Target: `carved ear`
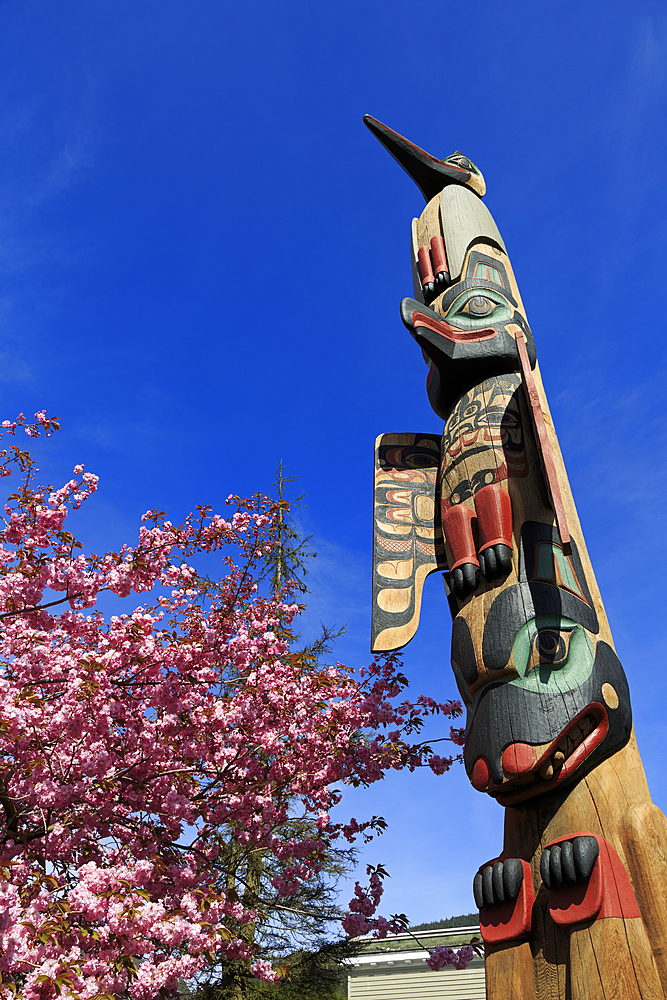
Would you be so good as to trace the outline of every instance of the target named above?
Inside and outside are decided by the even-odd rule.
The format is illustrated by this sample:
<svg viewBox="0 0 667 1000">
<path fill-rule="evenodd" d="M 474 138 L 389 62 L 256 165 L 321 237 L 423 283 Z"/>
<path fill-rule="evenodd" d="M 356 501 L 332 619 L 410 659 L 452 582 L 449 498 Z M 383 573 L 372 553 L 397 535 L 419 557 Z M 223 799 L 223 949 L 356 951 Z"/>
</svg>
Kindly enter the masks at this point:
<svg viewBox="0 0 667 1000">
<path fill-rule="evenodd" d="M 464 157 L 456 154 L 447 161 L 439 160 L 369 115 L 364 115 L 364 123 L 417 185 L 424 196 L 427 202 L 440 193 L 446 185 L 453 184 L 466 185 L 482 198 L 486 190 L 484 179 L 478 169 Z M 456 162 L 449 162 L 455 159 L 471 165 L 469 170 Z"/>
<path fill-rule="evenodd" d="M 446 558 L 436 494 L 436 488 L 440 459 L 441 436 L 428 434 L 392 433 L 379 436 L 375 447 L 374 537 L 374 556 L 372 630 L 372 652 L 388 652 L 406 646 L 418 628 L 424 579 L 433 571 L 446 569 Z"/>
</svg>

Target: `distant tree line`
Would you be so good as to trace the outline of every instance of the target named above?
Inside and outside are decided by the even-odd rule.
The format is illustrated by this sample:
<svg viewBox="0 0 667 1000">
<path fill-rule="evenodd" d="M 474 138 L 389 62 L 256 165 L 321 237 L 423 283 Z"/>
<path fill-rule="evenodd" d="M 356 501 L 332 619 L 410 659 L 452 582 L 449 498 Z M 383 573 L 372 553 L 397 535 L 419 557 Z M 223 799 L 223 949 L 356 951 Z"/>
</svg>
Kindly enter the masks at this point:
<svg viewBox="0 0 667 1000">
<path fill-rule="evenodd" d="M 470 926 L 475 926 L 479 924 L 479 911 L 475 912 L 443 919 L 436 921 L 426 922 L 410 926 L 409 931 L 424 931 L 451 928 Z"/>
</svg>

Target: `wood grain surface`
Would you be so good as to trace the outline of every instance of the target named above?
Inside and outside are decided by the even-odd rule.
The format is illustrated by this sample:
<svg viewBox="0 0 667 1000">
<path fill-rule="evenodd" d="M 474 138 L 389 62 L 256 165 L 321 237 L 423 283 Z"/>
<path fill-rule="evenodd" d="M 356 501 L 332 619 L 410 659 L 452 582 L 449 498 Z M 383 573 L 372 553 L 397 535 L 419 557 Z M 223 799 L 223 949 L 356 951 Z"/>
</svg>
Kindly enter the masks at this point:
<svg viewBox="0 0 667 1000">
<path fill-rule="evenodd" d="M 489 1000 L 656 1000 L 667 996 L 667 820 L 651 800 L 634 734 L 628 682 L 614 648 L 612 635 L 585 543 L 539 369 L 536 347 L 507 250 L 493 218 L 482 200 L 476 170 L 460 153 L 449 160 L 469 170 L 467 182 L 448 174 L 438 193 L 422 177 L 430 156 L 378 123 L 372 129 L 430 199 L 410 230 L 413 273 L 420 250 L 443 242 L 453 284 L 424 296 L 416 279 L 414 300 L 402 301 L 403 322 L 428 361 L 428 401 L 444 422 L 443 435 L 391 435 L 376 454 L 374 649 L 390 650 L 408 642 L 417 627 L 423 579 L 430 572 L 452 568 L 452 665 L 467 712 L 465 767 L 475 788 L 494 797 L 505 811 L 503 864 L 513 858 L 527 863 L 535 898 L 527 941 L 524 920 L 520 938 L 487 944 L 486 979 Z M 511 506 L 511 560 L 500 574 L 474 572 L 482 545 L 475 494 L 489 486 L 503 491 L 504 540 Z M 509 900 L 498 901 L 484 889 L 485 921 L 492 927 L 495 904 L 510 914 Z M 422 470 L 410 469 L 409 451 L 428 441 Z M 418 514 L 418 496 L 434 511 L 432 523 Z M 387 554 L 400 541 L 395 557 Z"/>
</svg>

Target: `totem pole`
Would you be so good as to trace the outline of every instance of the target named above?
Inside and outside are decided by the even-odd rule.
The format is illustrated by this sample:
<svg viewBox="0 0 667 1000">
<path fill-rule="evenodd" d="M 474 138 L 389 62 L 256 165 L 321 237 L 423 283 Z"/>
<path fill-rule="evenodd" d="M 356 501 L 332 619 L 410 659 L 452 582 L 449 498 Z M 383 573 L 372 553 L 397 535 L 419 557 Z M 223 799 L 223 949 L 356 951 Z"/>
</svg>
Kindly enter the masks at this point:
<svg viewBox="0 0 667 1000">
<path fill-rule="evenodd" d="M 417 630 L 424 579 L 432 572 L 442 571 L 452 618 L 452 665 L 467 714 L 464 766 L 474 788 L 491 796 L 505 809 L 503 853 L 481 865 L 472 882 L 486 951 L 487 996 L 492 1000 L 593 1000 L 667 997 L 667 820 L 651 800 L 633 731 L 628 684 L 613 642 L 581 530 L 541 380 L 533 338 L 503 240 L 483 200 L 485 181 L 476 166 L 459 152 L 439 161 L 368 115 L 365 123 L 419 187 L 428 204 L 412 223 L 411 243 L 415 299 L 402 300 L 402 319 L 426 360 L 428 401 L 444 423 L 443 433 L 383 433 L 376 442 L 372 649 L 383 653 L 405 647 Z"/>
</svg>

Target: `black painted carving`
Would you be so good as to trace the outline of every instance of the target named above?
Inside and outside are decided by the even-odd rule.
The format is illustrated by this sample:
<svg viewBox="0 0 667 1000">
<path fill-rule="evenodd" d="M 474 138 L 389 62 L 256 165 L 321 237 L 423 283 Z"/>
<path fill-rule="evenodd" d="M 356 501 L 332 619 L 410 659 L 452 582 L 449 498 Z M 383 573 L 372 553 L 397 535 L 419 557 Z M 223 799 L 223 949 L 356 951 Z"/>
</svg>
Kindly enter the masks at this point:
<svg viewBox="0 0 667 1000">
<path fill-rule="evenodd" d="M 507 899 L 517 899 L 524 877 L 524 870 L 520 858 L 509 858 L 486 866 L 476 874 L 473 883 L 473 893 L 478 909 L 503 902 Z"/>
<path fill-rule="evenodd" d="M 454 619 L 452 634 L 452 649 L 451 658 L 454 669 L 459 671 L 466 683 L 470 686 L 476 681 L 478 672 L 473 643 L 469 627 L 464 618 L 459 616 Z"/>
<path fill-rule="evenodd" d="M 544 541 L 560 547 L 560 536 L 555 526 L 533 521 L 525 521 L 521 529 L 521 547 L 519 567 L 519 581 L 528 582 L 535 580 L 537 572 L 536 561 L 537 546 Z M 569 559 L 577 581 L 589 606 L 593 608 L 593 602 L 576 543 L 572 539 Z M 597 628 L 590 630 L 597 633 Z"/>
<path fill-rule="evenodd" d="M 596 635 L 599 631 L 599 624 L 594 609 L 571 593 L 545 583 L 532 582 L 514 585 L 502 591 L 494 601 L 486 618 L 483 640 L 483 660 L 486 667 L 494 670 L 501 669 L 507 665 L 517 634 L 524 625 L 539 615 L 557 615 L 571 619 Z"/>
<path fill-rule="evenodd" d="M 512 550 L 508 545 L 498 544 L 488 548 L 479 555 L 481 573 L 487 581 L 503 577 L 511 572 L 512 564 Z"/>
<path fill-rule="evenodd" d="M 363 121 L 369 129 L 417 185 L 427 202 L 438 194 L 450 183 L 468 184 L 473 177 L 478 179 L 478 193 L 483 196 L 485 187 L 481 174 L 472 162 L 458 152 L 444 160 L 439 160 L 369 115 L 365 115 Z"/>
<path fill-rule="evenodd" d="M 458 567 L 450 574 L 450 578 L 452 590 L 457 597 L 462 600 L 468 595 L 476 590 L 479 582 L 479 571 L 478 567 L 471 563 L 465 563 Z"/>
<path fill-rule="evenodd" d="M 599 763 L 626 745 L 631 734 L 632 716 L 628 685 L 621 663 L 612 648 L 604 642 L 598 642 L 590 676 L 580 686 L 564 691 L 530 691 L 507 680 L 491 684 L 482 690 L 474 706 L 469 707 L 464 758 L 469 777 L 477 757 L 486 757 L 493 782 L 499 784 L 503 781 L 502 752 L 510 743 L 521 742 L 535 746 L 550 743 L 558 737 L 573 719 L 593 703 L 604 704 L 602 688 L 605 683 L 612 685 L 619 698 L 618 708 L 608 713 L 608 730 L 603 739 L 568 779 L 568 783 L 588 772 Z"/>
<path fill-rule="evenodd" d="M 470 334 L 469 339 L 456 341 L 419 323 L 419 313 L 434 325 L 447 323 L 439 313 L 414 299 L 405 298 L 401 304 L 401 316 L 406 327 L 433 364 L 427 391 L 431 407 L 445 421 L 454 405 L 463 393 L 491 377 L 520 371 L 520 362 L 514 337 L 506 329 L 507 322 L 489 325 L 491 333 L 488 339 L 472 339 L 483 331 L 465 331 Z M 536 349 L 530 328 L 516 309 L 508 322 L 519 324 L 526 334 L 528 354 L 532 368 L 536 363 Z M 458 283 L 445 293 L 445 297 L 452 292 L 459 293 L 462 287 L 478 288 L 486 286 L 496 288 L 490 283 L 475 280 Z"/>
<path fill-rule="evenodd" d="M 542 880 L 547 889 L 555 888 L 568 883 L 572 884 L 589 877 L 599 854 L 599 844 L 595 837 L 589 836 L 580 836 L 562 842 L 544 850 L 540 860 L 540 872 Z"/>
</svg>

